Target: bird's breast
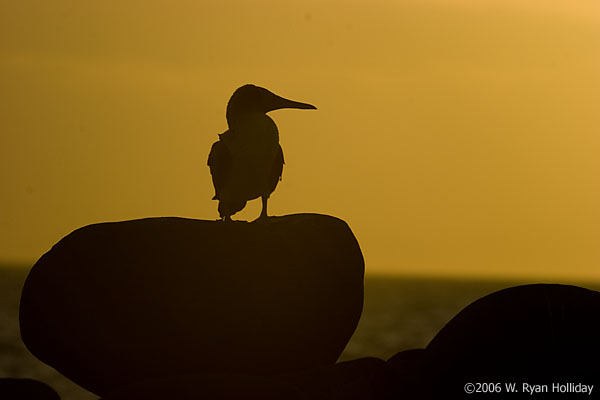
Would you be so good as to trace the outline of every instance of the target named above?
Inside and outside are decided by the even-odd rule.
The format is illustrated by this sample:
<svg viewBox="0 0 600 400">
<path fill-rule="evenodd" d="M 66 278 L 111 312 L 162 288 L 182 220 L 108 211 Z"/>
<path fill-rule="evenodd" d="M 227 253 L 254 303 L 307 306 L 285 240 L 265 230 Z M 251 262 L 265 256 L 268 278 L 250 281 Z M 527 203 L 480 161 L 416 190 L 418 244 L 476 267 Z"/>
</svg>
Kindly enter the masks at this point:
<svg viewBox="0 0 600 400">
<path fill-rule="evenodd" d="M 269 117 L 262 115 L 266 118 L 247 118 L 243 124 L 238 124 L 225 135 L 221 135 L 221 139 L 227 147 L 231 156 L 231 173 L 225 193 L 231 192 L 230 195 L 237 198 L 251 199 L 260 196 L 264 189 L 271 174 L 274 162 L 279 150 L 279 137 L 276 125 Z"/>
<path fill-rule="evenodd" d="M 279 137 L 278 130 L 274 122 L 266 115 L 260 116 L 250 116 L 242 120 L 231 130 L 232 134 L 225 138 L 225 143 L 230 151 L 234 160 L 259 160 L 269 156 L 277 151 L 279 143 Z"/>
</svg>

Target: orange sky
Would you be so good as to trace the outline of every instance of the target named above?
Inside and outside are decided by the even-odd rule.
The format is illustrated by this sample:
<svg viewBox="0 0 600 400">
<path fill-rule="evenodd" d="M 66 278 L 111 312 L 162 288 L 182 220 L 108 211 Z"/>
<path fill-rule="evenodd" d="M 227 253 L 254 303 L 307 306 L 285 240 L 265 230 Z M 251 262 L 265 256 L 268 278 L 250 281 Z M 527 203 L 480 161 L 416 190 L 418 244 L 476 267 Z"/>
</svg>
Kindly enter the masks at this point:
<svg viewBox="0 0 600 400">
<path fill-rule="evenodd" d="M 539 278 L 600 278 L 600 42 L 600 3 L 594 0 L 566 1 L 466 0 L 241 2 L 154 1 L 88 2 L 59 0 L 4 2 L 0 5 L 0 260 L 35 260 L 62 236 L 83 225 L 103 221 L 167 215 L 212 219 L 218 217 L 206 159 L 211 144 L 226 128 L 225 105 L 233 90 L 244 83 L 255 83 L 291 99 L 315 104 L 319 111 L 284 110 L 270 113 L 278 125 L 287 163 L 282 182 L 270 200 L 271 215 L 318 211 L 348 220 L 362 246 L 369 271 L 471 276 L 524 275 Z M 238 219 L 254 219 L 260 213 L 260 201 L 254 201 Z"/>
</svg>

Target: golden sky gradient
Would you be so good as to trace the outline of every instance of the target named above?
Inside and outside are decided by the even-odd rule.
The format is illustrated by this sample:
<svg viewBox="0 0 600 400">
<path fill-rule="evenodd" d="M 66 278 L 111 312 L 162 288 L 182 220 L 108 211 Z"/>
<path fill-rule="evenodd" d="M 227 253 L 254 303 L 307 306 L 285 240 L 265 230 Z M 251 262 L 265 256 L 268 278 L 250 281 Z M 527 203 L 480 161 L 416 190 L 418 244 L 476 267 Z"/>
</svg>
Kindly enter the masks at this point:
<svg viewBox="0 0 600 400">
<path fill-rule="evenodd" d="M 283 180 L 269 201 L 271 215 L 318 211 L 347 220 L 359 240 L 370 272 L 479 276 L 524 275 L 541 279 L 600 279 L 600 3 L 595 0 L 559 1 L 476 0 L 346 1 L 149 1 L 101 2 L 21 0 L 0 2 L 0 260 L 35 260 L 68 232 L 90 223 L 155 216 L 179 216 L 214 220 L 218 216 L 206 160 L 212 142 L 226 129 L 225 106 L 235 87 L 253 82 L 288 98 L 317 105 L 318 111 L 283 110 L 270 113 L 278 125 L 286 161 Z M 237 219 L 254 219 L 260 212 L 260 200 L 255 200 Z"/>
</svg>

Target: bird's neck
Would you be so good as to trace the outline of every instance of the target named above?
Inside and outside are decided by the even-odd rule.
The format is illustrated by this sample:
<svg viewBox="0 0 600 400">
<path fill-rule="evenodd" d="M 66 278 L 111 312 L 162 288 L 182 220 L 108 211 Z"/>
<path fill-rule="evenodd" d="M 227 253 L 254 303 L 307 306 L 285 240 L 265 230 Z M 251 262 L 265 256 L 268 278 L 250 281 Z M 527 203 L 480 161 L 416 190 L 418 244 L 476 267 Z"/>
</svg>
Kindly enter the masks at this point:
<svg viewBox="0 0 600 400">
<path fill-rule="evenodd" d="M 248 112 L 240 111 L 228 110 L 226 117 L 230 129 L 247 124 L 251 120 L 256 118 L 260 114 L 253 112 Z"/>
<path fill-rule="evenodd" d="M 263 113 L 251 112 L 241 112 L 237 113 L 227 113 L 227 121 L 229 128 L 237 130 L 242 129 L 242 130 L 255 129 L 261 126 L 269 126 L 274 125 L 274 121 L 270 117 Z"/>
</svg>

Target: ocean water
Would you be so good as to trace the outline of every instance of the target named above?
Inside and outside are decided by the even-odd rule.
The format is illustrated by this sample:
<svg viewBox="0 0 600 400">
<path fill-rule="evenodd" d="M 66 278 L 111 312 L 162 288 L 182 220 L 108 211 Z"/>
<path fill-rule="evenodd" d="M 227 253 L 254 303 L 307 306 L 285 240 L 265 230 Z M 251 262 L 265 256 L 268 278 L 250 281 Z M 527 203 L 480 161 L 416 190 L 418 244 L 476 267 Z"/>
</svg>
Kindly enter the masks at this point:
<svg viewBox="0 0 600 400">
<path fill-rule="evenodd" d="M 362 316 L 356 331 L 339 360 L 341 361 L 370 356 L 386 359 L 403 350 L 425 347 L 438 331 L 458 312 L 476 299 L 500 289 L 529 282 L 514 280 L 508 281 L 447 280 L 400 277 L 368 276 L 365 281 L 365 302 Z M 29 268 L 22 267 L 0 266 L 0 377 L 33 378 L 44 382 L 55 388 L 63 400 L 79 400 L 96 399 L 97 397 L 81 388 L 38 360 L 29 353 L 20 339 L 18 320 L 18 310 L 20 293 Z M 586 283 L 577 284 L 592 289 L 600 290 L 600 284 Z"/>
</svg>

